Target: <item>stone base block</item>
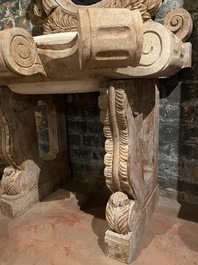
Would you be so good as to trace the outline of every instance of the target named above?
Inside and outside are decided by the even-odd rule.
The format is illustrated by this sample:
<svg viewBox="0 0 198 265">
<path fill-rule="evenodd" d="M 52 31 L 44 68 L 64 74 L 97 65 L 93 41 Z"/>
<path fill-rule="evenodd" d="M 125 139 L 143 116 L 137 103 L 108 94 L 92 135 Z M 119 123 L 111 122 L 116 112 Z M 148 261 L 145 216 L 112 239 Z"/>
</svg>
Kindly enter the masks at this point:
<svg viewBox="0 0 198 265">
<path fill-rule="evenodd" d="M 105 234 L 105 253 L 107 256 L 128 264 L 131 262 L 138 245 L 145 228 L 149 222 L 149 221 L 156 206 L 158 199 L 159 194 L 159 190 L 158 186 L 157 186 L 147 201 L 145 205 L 139 214 L 139 218 L 138 219 L 134 225 L 132 225 L 133 229 L 133 231 L 132 231 L 126 235 L 119 234 L 114 232 L 110 230 L 107 230 Z"/>
<path fill-rule="evenodd" d="M 105 253 L 107 256 L 126 263 L 130 263 L 133 255 L 133 250 L 132 237 L 133 237 L 131 232 L 126 235 L 122 235 L 117 233 L 115 233 L 109 230 L 107 230 L 105 234 Z"/>
<path fill-rule="evenodd" d="M 12 218 L 16 217 L 20 215 L 26 211 L 35 203 L 39 200 L 38 186 L 36 186 L 24 193 L 17 195 L 11 195 L 3 194 L 1 197 L 1 208 L 2 214 Z"/>
</svg>

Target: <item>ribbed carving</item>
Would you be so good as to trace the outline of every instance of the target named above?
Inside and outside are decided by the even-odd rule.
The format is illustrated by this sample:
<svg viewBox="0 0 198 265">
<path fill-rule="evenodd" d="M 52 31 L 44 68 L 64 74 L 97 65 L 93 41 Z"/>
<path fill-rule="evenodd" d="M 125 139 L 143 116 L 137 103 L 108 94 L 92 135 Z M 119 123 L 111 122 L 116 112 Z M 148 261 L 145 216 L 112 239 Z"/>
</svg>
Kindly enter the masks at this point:
<svg viewBox="0 0 198 265">
<path fill-rule="evenodd" d="M 105 147 L 106 154 L 104 158 L 105 167 L 104 174 L 106 178 L 106 183 L 109 188 L 113 191 L 117 190 L 126 192 L 130 197 L 135 198 L 137 197 L 133 187 L 130 183 L 130 177 L 128 171 L 129 144 L 128 128 L 128 124 L 126 113 L 128 101 L 127 99 L 125 90 L 126 82 L 118 82 L 120 81 L 112 83 L 113 85 L 109 87 L 109 90 L 101 90 L 101 94 L 99 98 L 99 106 L 101 109 L 101 120 L 104 125 L 104 134 L 106 138 Z"/>
<path fill-rule="evenodd" d="M 129 228 L 128 224 L 130 208 L 130 202 L 127 195 L 121 192 L 117 192 L 112 195 L 111 196 L 107 204 L 106 209 L 106 219 L 109 226 L 113 231 L 122 234 L 126 234 L 129 232 Z"/>
<path fill-rule="evenodd" d="M 106 180 L 106 184 L 110 190 L 114 191 L 118 190 L 117 189 L 113 180 L 112 175 L 113 154 L 113 141 L 112 132 L 110 126 L 109 116 L 108 103 L 108 91 L 106 90 L 101 90 L 100 92 L 99 101 L 98 99 L 99 106 L 101 110 L 100 115 L 101 120 L 104 126 L 103 130 L 105 138 L 106 138 L 105 145 L 105 149 L 106 153 L 104 157 L 104 162 L 105 166 L 104 173 Z"/>
<path fill-rule="evenodd" d="M 1 185 L 4 190 L 6 194 L 12 195 L 16 195 L 24 192 L 30 189 L 35 185 L 37 184 L 40 170 L 36 164 L 32 161 L 31 160 L 27 160 L 19 167 L 23 169 L 21 170 L 20 170 L 12 166 L 4 168 L 4 172 L 3 177 L 1 183 Z"/>
</svg>

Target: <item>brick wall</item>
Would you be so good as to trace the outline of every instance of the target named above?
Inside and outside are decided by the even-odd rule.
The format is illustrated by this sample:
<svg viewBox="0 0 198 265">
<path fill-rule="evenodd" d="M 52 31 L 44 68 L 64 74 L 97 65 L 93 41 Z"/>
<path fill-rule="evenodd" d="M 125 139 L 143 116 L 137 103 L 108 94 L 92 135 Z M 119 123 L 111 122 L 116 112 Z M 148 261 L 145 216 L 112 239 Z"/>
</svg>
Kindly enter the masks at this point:
<svg viewBox="0 0 198 265">
<path fill-rule="evenodd" d="M 197 202 L 198 192 L 198 2 L 190 0 L 164 0 L 163 6 L 156 17 L 156 21 L 163 22 L 164 14 L 173 8 L 183 6 L 191 13 L 194 23 L 194 28 L 193 33 L 190 39 L 193 45 L 193 66 L 191 70 L 184 70 L 174 77 L 167 80 L 161 81 L 160 102 L 160 132 L 159 155 L 159 181 L 161 190 L 169 194 L 176 194 L 177 189 L 180 193 L 180 199 L 192 202 Z M 104 181 L 103 172 L 104 139 L 102 129 L 102 125 L 99 119 L 99 109 L 97 103 L 98 93 L 80 94 L 66 95 L 66 103 L 68 131 L 69 146 L 71 165 L 74 178 L 91 187 L 96 183 Z M 42 28 L 39 20 L 34 19 L 32 24 L 29 20 L 33 18 L 31 10 L 33 5 L 33 0 L 1 0 L 0 5 L 0 29 L 2 29 L 16 26 L 25 28 L 34 35 L 38 35 L 42 33 Z"/>
<path fill-rule="evenodd" d="M 183 201 L 184 200 L 189 202 L 198 203 L 198 62 L 198 1 L 183 0 L 179 1 L 165 0 L 161 9 L 156 18 L 159 22 L 163 22 L 164 14 L 174 7 L 185 7 L 192 15 L 194 27 L 193 32 L 189 40 L 193 45 L 193 52 L 192 69 L 185 69 L 181 71 L 175 76 L 167 80 L 161 81 L 160 122 L 160 132 L 159 155 L 159 182 L 162 189 L 169 193 L 175 193 L 175 191 L 179 191 L 179 200 Z"/>
</svg>

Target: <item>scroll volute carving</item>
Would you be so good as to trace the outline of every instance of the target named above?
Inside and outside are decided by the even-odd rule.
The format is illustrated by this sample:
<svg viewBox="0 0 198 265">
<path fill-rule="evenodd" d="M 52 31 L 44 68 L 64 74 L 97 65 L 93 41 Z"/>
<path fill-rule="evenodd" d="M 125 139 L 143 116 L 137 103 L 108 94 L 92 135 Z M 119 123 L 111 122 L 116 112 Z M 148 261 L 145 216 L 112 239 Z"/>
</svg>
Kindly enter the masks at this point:
<svg viewBox="0 0 198 265">
<path fill-rule="evenodd" d="M 138 65 L 141 56 L 143 43 L 142 24 L 142 19 L 139 11 L 130 11 L 127 9 L 101 9 L 87 8 L 78 10 L 78 21 L 79 43 L 79 54 L 80 68 L 104 68 L 125 67 L 129 65 L 134 67 Z"/>
<path fill-rule="evenodd" d="M 192 32 L 193 26 L 192 19 L 189 13 L 185 9 L 181 8 L 177 8 L 175 9 L 174 9 L 167 14 L 164 19 L 164 26 L 177 36 L 182 42 L 186 42 L 190 36 Z"/>
<path fill-rule="evenodd" d="M 0 68 L 4 68 L 6 72 L 9 68 L 10 71 L 15 73 L 30 76 L 28 75 L 33 75 L 37 73 L 41 73 L 45 75 L 45 71 L 43 67 L 40 59 L 37 52 L 36 45 L 33 38 L 26 30 L 19 28 L 11 28 L 13 29 L 8 29 L 0 32 L 0 40 L 1 38 L 0 47 Z"/>
</svg>

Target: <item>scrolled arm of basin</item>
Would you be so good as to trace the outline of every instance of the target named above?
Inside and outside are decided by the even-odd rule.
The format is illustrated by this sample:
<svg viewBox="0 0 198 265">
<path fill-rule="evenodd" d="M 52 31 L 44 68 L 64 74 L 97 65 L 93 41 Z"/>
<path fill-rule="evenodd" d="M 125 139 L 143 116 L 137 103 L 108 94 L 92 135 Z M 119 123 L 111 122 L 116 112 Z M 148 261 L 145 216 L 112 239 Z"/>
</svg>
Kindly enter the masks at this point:
<svg viewBox="0 0 198 265">
<path fill-rule="evenodd" d="M 5 72 L 26 75 L 26 76 L 33 75 L 39 73 L 45 74 L 45 72 L 37 52 L 36 45 L 33 38 L 26 30 L 19 28 L 13 28 L 11 29 L 7 29 L 0 32 L 0 72 L 4 72 L 2 73 L 5 74 Z"/>
</svg>

